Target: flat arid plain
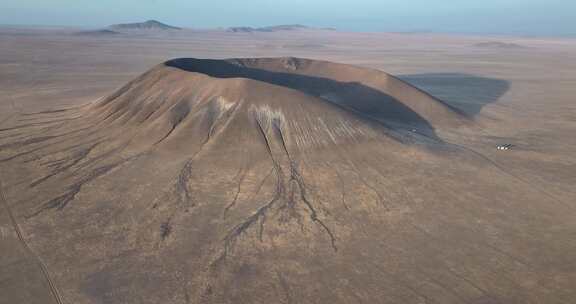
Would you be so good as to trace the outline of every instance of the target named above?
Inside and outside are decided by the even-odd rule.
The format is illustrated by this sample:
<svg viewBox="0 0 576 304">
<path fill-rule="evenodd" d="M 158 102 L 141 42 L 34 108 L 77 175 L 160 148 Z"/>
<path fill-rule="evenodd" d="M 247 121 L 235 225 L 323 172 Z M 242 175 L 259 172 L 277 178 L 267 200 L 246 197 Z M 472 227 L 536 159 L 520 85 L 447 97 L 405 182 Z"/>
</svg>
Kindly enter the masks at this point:
<svg viewBox="0 0 576 304">
<path fill-rule="evenodd" d="M 57 28 L 1 27 L 0 40 L 0 303 L 467 303 L 474 304 L 575 303 L 576 294 L 576 39 L 419 33 L 360 33 L 307 29 L 276 31 L 177 30 L 121 33 Z"/>
</svg>

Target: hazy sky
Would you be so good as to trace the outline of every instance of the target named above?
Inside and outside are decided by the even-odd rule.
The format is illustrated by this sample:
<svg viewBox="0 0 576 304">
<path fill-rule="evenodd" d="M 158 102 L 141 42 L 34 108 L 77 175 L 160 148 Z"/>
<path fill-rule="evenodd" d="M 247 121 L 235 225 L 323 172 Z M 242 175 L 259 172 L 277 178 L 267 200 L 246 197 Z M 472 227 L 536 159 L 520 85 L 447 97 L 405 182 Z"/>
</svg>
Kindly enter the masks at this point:
<svg viewBox="0 0 576 304">
<path fill-rule="evenodd" d="M 529 34 L 576 35 L 576 0 L 355 0 L 351 1 L 337 0 L 210 0 L 204 1 L 188 0 L 0 0 L 0 24 L 34 24 L 100 26 L 116 23 L 156 19 L 170 24 L 188 27 L 210 27 L 244 25 L 257 26 L 276 24 L 298 23 L 315 26 L 334 27 L 341 29 L 364 31 L 422 31 Z"/>
</svg>

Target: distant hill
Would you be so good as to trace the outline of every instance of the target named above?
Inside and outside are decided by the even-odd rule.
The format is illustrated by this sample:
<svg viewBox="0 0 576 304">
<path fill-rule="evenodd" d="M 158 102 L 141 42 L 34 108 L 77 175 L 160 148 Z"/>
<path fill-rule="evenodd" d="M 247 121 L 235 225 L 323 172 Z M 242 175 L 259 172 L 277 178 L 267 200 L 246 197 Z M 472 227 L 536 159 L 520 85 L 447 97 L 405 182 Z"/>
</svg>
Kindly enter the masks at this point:
<svg viewBox="0 0 576 304">
<path fill-rule="evenodd" d="M 296 24 L 293 24 L 289 25 L 280 25 L 264 27 L 260 28 L 261 30 L 266 31 L 285 31 L 298 30 L 309 29 L 310 27 L 304 25 Z"/>
<path fill-rule="evenodd" d="M 288 31 L 292 31 L 310 29 L 317 29 L 303 25 L 297 24 L 291 24 L 289 25 L 280 25 L 261 27 L 249 27 L 245 26 L 237 27 L 231 27 L 226 30 L 229 32 L 241 33 L 262 32 L 269 32 Z"/>
<path fill-rule="evenodd" d="M 75 35 L 96 36 L 112 36 L 120 34 L 119 32 L 107 29 L 99 29 L 101 30 L 97 30 L 83 31 L 75 33 Z"/>
<path fill-rule="evenodd" d="M 181 28 L 165 24 L 155 20 L 148 20 L 148 21 L 137 23 L 133 23 L 117 24 L 109 26 L 109 29 L 114 30 L 120 31 L 125 30 L 181 30 Z"/>
<path fill-rule="evenodd" d="M 258 29 L 250 27 L 231 27 L 227 29 L 228 32 L 241 33 L 246 33 L 258 31 Z"/>
<path fill-rule="evenodd" d="M 489 48 L 508 49 L 521 49 L 526 48 L 525 46 L 514 43 L 510 43 L 497 41 L 489 41 L 487 42 L 482 42 L 474 44 L 473 46 L 481 48 Z"/>
</svg>

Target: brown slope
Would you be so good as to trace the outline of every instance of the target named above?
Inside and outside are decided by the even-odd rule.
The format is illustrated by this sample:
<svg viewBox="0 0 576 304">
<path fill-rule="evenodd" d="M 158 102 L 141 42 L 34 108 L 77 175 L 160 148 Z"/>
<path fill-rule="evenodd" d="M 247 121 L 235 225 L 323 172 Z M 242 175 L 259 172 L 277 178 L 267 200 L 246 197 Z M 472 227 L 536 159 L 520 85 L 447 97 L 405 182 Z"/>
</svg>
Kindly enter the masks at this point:
<svg viewBox="0 0 576 304">
<path fill-rule="evenodd" d="M 236 59 L 224 61 L 177 59 L 155 67 L 110 96 L 81 108 L 26 115 L 17 125 L 3 128 L 0 157 L 3 177 L 11 175 L 7 200 L 30 247 L 46 264 L 65 303 L 491 303 L 568 302 L 571 277 L 561 270 L 562 261 L 568 262 L 570 230 L 555 227 L 574 227 L 571 209 L 547 197 L 476 156 L 455 149 L 435 137 L 434 131 L 468 124 L 467 120 L 439 101 L 377 71 L 303 59 L 285 58 L 277 59 Z"/>
</svg>

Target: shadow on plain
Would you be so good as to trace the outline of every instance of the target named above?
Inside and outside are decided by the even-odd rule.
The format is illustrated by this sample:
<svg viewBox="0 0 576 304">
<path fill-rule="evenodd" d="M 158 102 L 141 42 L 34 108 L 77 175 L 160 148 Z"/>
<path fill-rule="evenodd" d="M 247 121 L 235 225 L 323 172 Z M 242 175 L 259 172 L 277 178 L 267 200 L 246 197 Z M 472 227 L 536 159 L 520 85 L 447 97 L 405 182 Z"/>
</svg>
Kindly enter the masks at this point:
<svg viewBox="0 0 576 304">
<path fill-rule="evenodd" d="M 460 73 L 428 73 L 424 74 L 398 75 L 397 77 L 421 89 L 460 110 L 471 117 L 478 115 L 485 105 L 496 102 L 510 89 L 510 82 L 502 79 L 490 78 L 468 74 Z"/>
</svg>

